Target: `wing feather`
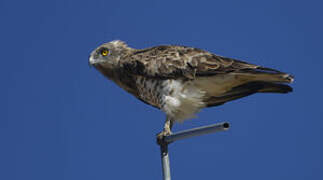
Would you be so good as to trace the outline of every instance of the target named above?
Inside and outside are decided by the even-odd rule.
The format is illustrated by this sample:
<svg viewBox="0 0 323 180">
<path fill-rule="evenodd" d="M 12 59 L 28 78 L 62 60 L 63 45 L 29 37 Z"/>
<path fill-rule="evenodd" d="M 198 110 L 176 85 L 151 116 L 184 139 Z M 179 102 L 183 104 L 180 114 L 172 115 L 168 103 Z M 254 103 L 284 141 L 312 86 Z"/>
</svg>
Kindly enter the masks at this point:
<svg viewBox="0 0 323 180">
<path fill-rule="evenodd" d="M 182 46 L 159 46 L 141 50 L 137 50 L 133 53 L 123 58 L 123 67 L 130 73 L 147 77 L 164 79 L 173 78 L 180 78 L 193 79 L 200 76 L 212 76 L 219 74 L 234 72 L 243 73 L 254 73 L 285 74 L 280 71 L 252 64 L 242 61 L 213 54 L 200 49 Z"/>
</svg>

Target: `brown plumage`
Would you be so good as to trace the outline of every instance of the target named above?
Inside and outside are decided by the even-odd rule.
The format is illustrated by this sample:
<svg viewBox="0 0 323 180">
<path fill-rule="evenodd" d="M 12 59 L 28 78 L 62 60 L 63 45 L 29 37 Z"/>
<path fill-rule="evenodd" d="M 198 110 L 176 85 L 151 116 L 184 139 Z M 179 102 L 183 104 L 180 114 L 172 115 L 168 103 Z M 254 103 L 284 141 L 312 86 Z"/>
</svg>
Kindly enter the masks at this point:
<svg viewBox="0 0 323 180">
<path fill-rule="evenodd" d="M 284 83 L 291 83 L 294 78 L 290 75 L 273 69 L 251 64 L 241 61 L 216 55 L 200 49 L 182 46 L 160 46 L 139 50 L 131 48 L 121 41 L 113 41 L 100 46 L 92 52 L 89 61 L 93 65 L 102 73 L 107 77 L 117 83 L 118 85 L 144 102 L 160 109 L 166 113 L 167 117 L 164 130 L 160 135 L 165 135 L 170 133 L 171 126 L 174 121 L 180 121 L 192 117 L 202 108 L 220 105 L 232 100 L 244 97 L 258 92 L 263 93 L 287 93 L 292 91 L 292 88 Z"/>
</svg>

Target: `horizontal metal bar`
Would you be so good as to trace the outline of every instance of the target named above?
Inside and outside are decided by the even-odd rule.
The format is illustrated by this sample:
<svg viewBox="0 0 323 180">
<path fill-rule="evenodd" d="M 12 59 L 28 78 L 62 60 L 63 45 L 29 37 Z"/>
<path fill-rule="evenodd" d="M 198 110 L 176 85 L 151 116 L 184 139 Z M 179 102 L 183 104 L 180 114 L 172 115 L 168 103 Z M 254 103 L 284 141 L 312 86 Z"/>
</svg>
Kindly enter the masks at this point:
<svg viewBox="0 0 323 180">
<path fill-rule="evenodd" d="M 196 136 L 204 135 L 205 134 L 214 133 L 222 131 L 225 131 L 229 129 L 230 125 L 228 122 L 221 122 L 223 123 L 219 123 L 211 125 L 199 127 L 186 130 L 167 136 L 164 137 L 164 141 L 167 143 L 171 143 L 175 141 L 184 139 Z"/>
</svg>

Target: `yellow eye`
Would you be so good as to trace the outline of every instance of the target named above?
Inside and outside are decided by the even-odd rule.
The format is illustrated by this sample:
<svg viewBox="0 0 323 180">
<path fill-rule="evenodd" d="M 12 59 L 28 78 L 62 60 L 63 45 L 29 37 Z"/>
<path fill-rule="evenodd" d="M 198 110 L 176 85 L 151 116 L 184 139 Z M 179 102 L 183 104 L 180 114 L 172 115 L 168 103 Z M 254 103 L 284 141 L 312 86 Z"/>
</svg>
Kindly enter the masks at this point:
<svg viewBox="0 0 323 180">
<path fill-rule="evenodd" d="M 109 52 L 107 49 L 103 49 L 101 52 L 102 57 L 103 56 L 107 56 L 109 53 Z"/>
</svg>

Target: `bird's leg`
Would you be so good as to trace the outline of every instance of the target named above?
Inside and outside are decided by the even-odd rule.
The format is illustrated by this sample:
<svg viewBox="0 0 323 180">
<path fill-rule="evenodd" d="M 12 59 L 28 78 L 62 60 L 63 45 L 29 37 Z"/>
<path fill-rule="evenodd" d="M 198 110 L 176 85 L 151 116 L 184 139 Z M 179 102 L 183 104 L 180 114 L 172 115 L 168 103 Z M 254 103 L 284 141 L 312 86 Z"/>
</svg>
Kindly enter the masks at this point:
<svg viewBox="0 0 323 180">
<path fill-rule="evenodd" d="M 173 122 L 174 123 L 172 119 L 168 117 L 167 117 L 165 122 L 163 131 L 158 134 L 157 135 L 157 143 L 160 144 L 164 141 L 163 140 L 164 137 L 172 134 L 171 130 L 173 126 Z"/>
<path fill-rule="evenodd" d="M 173 126 L 173 120 L 171 118 L 167 118 L 165 122 L 163 131 L 162 132 L 164 136 L 171 135 L 172 134 L 171 130 Z"/>
</svg>

